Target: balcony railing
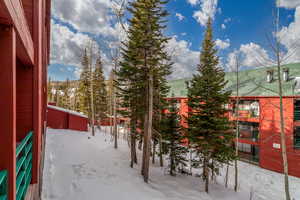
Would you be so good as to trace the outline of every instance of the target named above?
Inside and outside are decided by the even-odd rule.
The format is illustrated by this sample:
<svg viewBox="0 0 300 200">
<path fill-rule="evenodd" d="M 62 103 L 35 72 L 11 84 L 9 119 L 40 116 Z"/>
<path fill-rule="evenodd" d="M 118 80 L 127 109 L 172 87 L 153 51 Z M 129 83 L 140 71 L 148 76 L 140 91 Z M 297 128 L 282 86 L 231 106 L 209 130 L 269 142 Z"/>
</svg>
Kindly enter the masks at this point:
<svg viewBox="0 0 300 200">
<path fill-rule="evenodd" d="M 32 137 L 33 133 L 31 131 L 21 142 L 17 147 L 16 152 L 17 160 L 16 173 L 17 177 L 16 184 L 16 194 L 17 200 L 24 200 L 26 194 L 31 181 L 32 175 L 31 170 L 32 172 L 32 148 L 33 144 Z"/>
<path fill-rule="evenodd" d="M 0 200 L 7 200 L 7 171 L 0 171 Z"/>
<path fill-rule="evenodd" d="M 294 145 L 296 149 L 300 149 L 300 138 L 295 138 L 295 142 Z"/>
</svg>

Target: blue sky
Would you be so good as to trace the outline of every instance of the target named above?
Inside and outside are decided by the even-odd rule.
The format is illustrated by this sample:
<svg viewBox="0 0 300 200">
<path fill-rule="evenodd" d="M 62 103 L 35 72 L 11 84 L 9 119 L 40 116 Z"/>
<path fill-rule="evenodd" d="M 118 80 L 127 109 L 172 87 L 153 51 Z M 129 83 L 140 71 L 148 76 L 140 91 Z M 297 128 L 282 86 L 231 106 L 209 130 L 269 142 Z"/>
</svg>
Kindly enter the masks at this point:
<svg viewBox="0 0 300 200">
<path fill-rule="evenodd" d="M 232 57 L 235 52 L 241 52 L 243 59 L 243 66 L 248 67 L 256 67 L 259 65 L 256 61 L 256 55 L 264 55 L 264 57 L 271 57 L 268 46 L 268 42 L 265 35 L 273 32 L 274 13 L 279 6 L 280 10 L 280 33 L 285 36 L 281 43 L 286 52 L 291 52 L 292 44 L 299 43 L 300 37 L 300 0 L 281 0 L 280 4 L 276 4 L 274 0 L 196 0 L 172 0 L 166 5 L 169 12 L 166 35 L 172 38 L 169 43 L 168 50 L 173 57 L 174 65 L 172 79 L 179 78 L 190 77 L 193 73 L 198 63 L 199 53 L 205 27 L 205 23 L 208 16 L 214 18 L 214 35 L 219 53 L 221 64 L 226 70 L 230 70 L 232 63 Z M 52 41 L 51 64 L 48 72 L 50 77 L 55 80 L 78 79 L 80 72 L 80 57 L 83 49 L 90 38 L 96 40 L 95 47 L 101 49 L 105 65 L 105 73 L 108 74 L 112 67 L 111 60 L 111 54 L 112 50 L 122 39 L 126 37 L 120 26 L 115 19 L 111 9 L 115 7 L 114 1 L 121 1 L 119 0 L 53 0 L 52 7 Z M 287 62 L 300 62 L 300 50 L 295 53 Z"/>
</svg>

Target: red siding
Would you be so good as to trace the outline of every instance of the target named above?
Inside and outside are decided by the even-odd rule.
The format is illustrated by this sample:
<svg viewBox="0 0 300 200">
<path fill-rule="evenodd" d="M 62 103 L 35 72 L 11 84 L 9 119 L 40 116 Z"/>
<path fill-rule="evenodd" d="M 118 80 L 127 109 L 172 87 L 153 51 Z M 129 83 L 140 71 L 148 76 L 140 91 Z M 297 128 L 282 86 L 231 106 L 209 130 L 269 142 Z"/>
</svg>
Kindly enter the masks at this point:
<svg viewBox="0 0 300 200">
<path fill-rule="evenodd" d="M 47 118 L 48 118 L 47 122 L 47 126 L 51 128 L 58 129 L 68 129 L 82 131 L 88 131 L 88 119 L 84 117 L 59 110 L 48 107 Z"/>
<path fill-rule="evenodd" d="M 47 126 L 51 128 L 58 129 L 68 129 L 68 113 L 57 110 L 56 109 L 48 108 L 47 116 L 48 120 L 47 121 Z"/>
<path fill-rule="evenodd" d="M 260 101 L 261 110 L 260 123 L 260 136 L 261 134 L 260 143 L 260 166 L 264 168 L 280 172 L 284 171 L 282 162 L 281 149 L 275 149 L 272 144 L 280 144 L 280 121 L 279 102 L 279 98 L 262 98 Z M 289 169 L 289 174 L 300 177 L 300 151 L 294 150 L 293 141 L 294 121 L 293 117 L 294 105 L 294 98 L 283 98 L 284 110 L 284 117 L 286 140 L 288 157 Z"/>
<path fill-rule="evenodd" d="M 33 130 L 33 104 L 32 106 L 33 93 L 32 88 L 33 90 L 33 72 L 32 68 L 30 68 L 26 67 L 19 62 L 17 63 L 16 78 L 17 82 L 16 87 L 17 105 L 16 109 L 17 115 L 16 121 L 17 119 L 17 141 L 21 141 L 28 133 L 28 132 Z"/>
<path fill-rule="evenodd" d="M 82 131 L 88 131 L 88 119 L 80 116 L 69 114 L 69 122 L 68 126 L 69 125 L 68 129 Z"/>
<path fill-rule="evenodd" d="M 242 99 L 253 100 L 259 100 L 260 106 L 260 118 L 238 118 L 242 121 L 255 122 L 259 122 L 260 126 L 260 135 L 259 142 L 254 142 L 247 140 L 239 139 L 239 142 L 259 146 L 260 150 L 260 166 L 263 168 L 279 172 L 283 172 L 282 158 L 281 153 L 281 149 L 277 149 L 273 147 L 273 144 L 280 144 L 280 122 L 279 101 L 279 97 L 242 97 Z M 294 149 L 293 141 L 294 129 L 296 122 L 294 122 L 294 102 L 295 96 L 290 97 L 284 97 L 283 101 L 284 107 L 284 118 L 287 149 L 289 169 L 289 174 L 300 178 L 300 150 Z M 180 112 L 181 116 L 187 116 L 188 111 L 187 100 L 186 98 L 177 98 L 181 103 Z M 238 119 L 229 114 L 230 120 L 234 120 Z M 187 125 L 184 121 L 184 117 L 181 124 L 186 127 Z M 233 101 L 236 97 L 232 97 Z M 299 121 L 298 124 L 300 125 Z"/>
</svg>

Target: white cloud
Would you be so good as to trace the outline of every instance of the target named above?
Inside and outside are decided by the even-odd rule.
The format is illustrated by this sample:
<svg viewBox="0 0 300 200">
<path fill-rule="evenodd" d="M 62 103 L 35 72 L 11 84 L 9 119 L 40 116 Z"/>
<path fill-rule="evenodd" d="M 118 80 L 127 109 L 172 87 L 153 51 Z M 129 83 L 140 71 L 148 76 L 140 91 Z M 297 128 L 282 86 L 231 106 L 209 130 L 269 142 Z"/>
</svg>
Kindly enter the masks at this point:
<svg viewBox="0 0 300 200">
<path fill-rule="evenodd" d="M 87 32 L 108 37 L 113 37 L 118 38 L 120 33 L 113 21 L 114 16 L 112 14 L 112 8 L 117 6 L 110 0 L 53 0 L 52 7 L 52 13 L 54 17 L 73 26 L 75 29 L 81 32 Z"/>
<path fill-rule="evenodd" d="M 234 51 L 228 54 L 226 68 L 227 66 L 227 68 L 230 72 L 234 72 L 237 71 L 237 67 L 241 67 L 237 65 L 240 60 L 239 61 L 240 57 L 240 52 L 237 50 Z"/>
<path fill-rule="evenodd" d="M 83 50 L 92 38 L 85 34 L 77 32 L 77 33 L 72 32 L 68 27 L 55 23 L 51 20 L 51 30 L 52 28 L 51 35 L 52 33 L 51 40 L 51 64 L 63 64 L 62 68 L 60 70 L 74 71 L 74 75 L 79 78 L 81 71 L 81 61 Z M 104 52 L 100 52 L 104 63 L 104 71 L 107 76 L 112 66 L 110 60 Z M 99 47 L 98 43 L 94 43 L 95 54 Z M 69 67 L 71 66 L 76 68 L 73 70 Z M 94 54 L 94 59 L 96 56 Z"/>
<path fill-rule="evenodd" d="M 296 62 L 300 62 L 300 6 L 296 8 L 295 15 L 295 21 L 290 24 L 286 27 L 283 27 L 280 31 L 278 35 L 279 37 L 279 39 L 282 45 L 284 45 L 287 51 L 287 54 L 288 58 L 285 62 L 289 63 Z"/>
<path fill-rule="evenodd" d="M 173 79 L 183 78 L 187 77 L 191 77 L 192 75 L 195 71 L 199 62 L 199 58 L 200 52 L 196 51 L 192 51 L 190 48 L 190 44 L 187 41 L 183 40 L 178 40 L 176 36 L 173 36 L 169 41 L 167 45 L 167 50 L 169 54 L 172 58 L 172 60 L 174 63 L 173 68 L 173 72 L 170 78 Z"/>
<path fill-rule="evenodd" d="M 300 6 L 300 0 L 277 0 L 277 5 L 278 7 L 291 8 L 295 8 L 299 6 Z"/>
<path fill-rule="evenodd" d="M 233 71 L 235 69 L 236 65 L 235 66 L 236 61 L 236 57 L 237 55 L 239 60 L 241 68 L 242 67 L 258 67 L 270 65 L 269 60 L 270 62 L 270 58 L 266 50 L 264 49 L 259 45 L 251 42 L 251 43 L 246 44 L 242 44 L 239 49 L 232 52 L 228 54 L 226 66 L 229 71 Z"/>
<path fill-rule="evenodd" d="M 82 50 L 85 46 L 91 39 L 90 37 L 84 34 L 80 33 L 74 33 L 71 31 L 65 26 L 59 24 L 55 24 L 52 20 L 51 25 L 52 32 L 51 43 L 51 64 L 63 64 L 68 65 L 79 66 L 80 64 L 80 59 L 82 55 Z"/>
<path fill-rule="evenodd" d="M 226 29 L 226 25 L 224 24 L 222 24 L 221 27 L 222 29 Z"/>
<path fill-rule="evenodd" d="M 187 34 L 188 33 L 184 32 L 180 34 L 183 36 L 186 36 Z"/>
<path fill-rule="evenodd" d="M 244 66 L 253 67 L 257 67 L 261 66 L 268 65 L 267 61 L 270 60 L 267 51 L 264 49 L 259 45 L 251 42 L 252 43 L 246 44 L 244 44 L 240 46 L 240 51 L 242 55 L 242 65 Z"/>
<path fill-rule="evenodd" d="M 225 49 L 229 47 L 230 47 L 230 40 L 228 39 L 224 40 L 224 41 L 220 39 L 217 39 L 215 42 L 217 47 L 220 49 Z"/>
<path fill-rule="evenodd" d="M 224 21 L 224 23 L 227 23 L 231 21 L 233 19 L 229 18 L 226 18 Z"/>
<path fill-rule="evenodd" d="M 203 26 L 205 26 L 210 16 L 213 20 L 218 10 L 217 6 L 218 4 L 218 0 L 199 0 L 193 1 L 195 0 L 189 0 L 189 4 L 190 3 L 193 5 L 199 5 L 201 9 L 195 12 L 194 12 L 193 16 L 197 21 L 199 23 Z"/>
<path fill-rule="evenodd" d="M 190 3 L 192 5 L 197 5 L 198 4 L 200 0 L 187 0 L 189 4 Z"/>
<path fill-rule="evenodd" d="M 181 21 L 185 18 L 182 14 L 178 13 L 175 14 L 175 16 L 179 19 L 177 20 Z"/>
</svg>

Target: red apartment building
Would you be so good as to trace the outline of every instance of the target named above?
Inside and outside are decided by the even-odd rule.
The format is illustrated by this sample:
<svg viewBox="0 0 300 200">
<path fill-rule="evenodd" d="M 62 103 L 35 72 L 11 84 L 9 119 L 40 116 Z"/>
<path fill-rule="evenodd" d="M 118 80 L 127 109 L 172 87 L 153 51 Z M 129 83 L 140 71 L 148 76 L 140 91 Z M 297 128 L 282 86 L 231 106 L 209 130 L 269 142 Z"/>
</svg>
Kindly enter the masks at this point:
<svg viewBox="0 0 300 200">
<path fill-rule="evenodd" d="M 1 110 L 0 119 L 0 125 L 1 129 L 0 136 L 0 200 L 7 200 L 33 199 L 38 199 L 39 195 L 38 190 L 41 174 L 43 141 L 46 117 L 46 100 L 47 66 L 49 62 L 50 22 L 50 0 L 0 0 L 0 61 L 1 65 L 0 76 L 0 92 L 1 90 L 0 103 Z"/>
<path fill-rule="evenodd" d="M 261 68 L 254 70 L 247 70 L 239 72 L 239 97 L 236 97 L 236 90 L 237 86 L 235 73 L 226 73 L 226 78 L 228 81 L 227 89 L 232 91 L 231 104 L 227 105 L 230 111 L 229 116 L 230 120 L 234 121 L 238 120 L 240 133 L 238 144 L 241 160 L 256 164 L 263 168 L 279 172 L 283 172 L 283 167 L 281 153 L 280 130 L 280 119 L 278 89 L 278 83 L 276 80 L 275 68 Z M 283 100 L 285 132 L 289 167 L 289 174 L 293 176 L 300 177 L 300 77 L 300 64 L 287 65 L 282 69 L 283 83 L 283 92 L 284 96 Z M 186 116 L 188 112 L 185 83 L 188 79 L 170 81 L 171 93 L 173 93 L 178 101 L 180 109 L 180 114 Z M 236 100 L 239 99 L 239 113 L 236 112 Z"/>
</svg>

